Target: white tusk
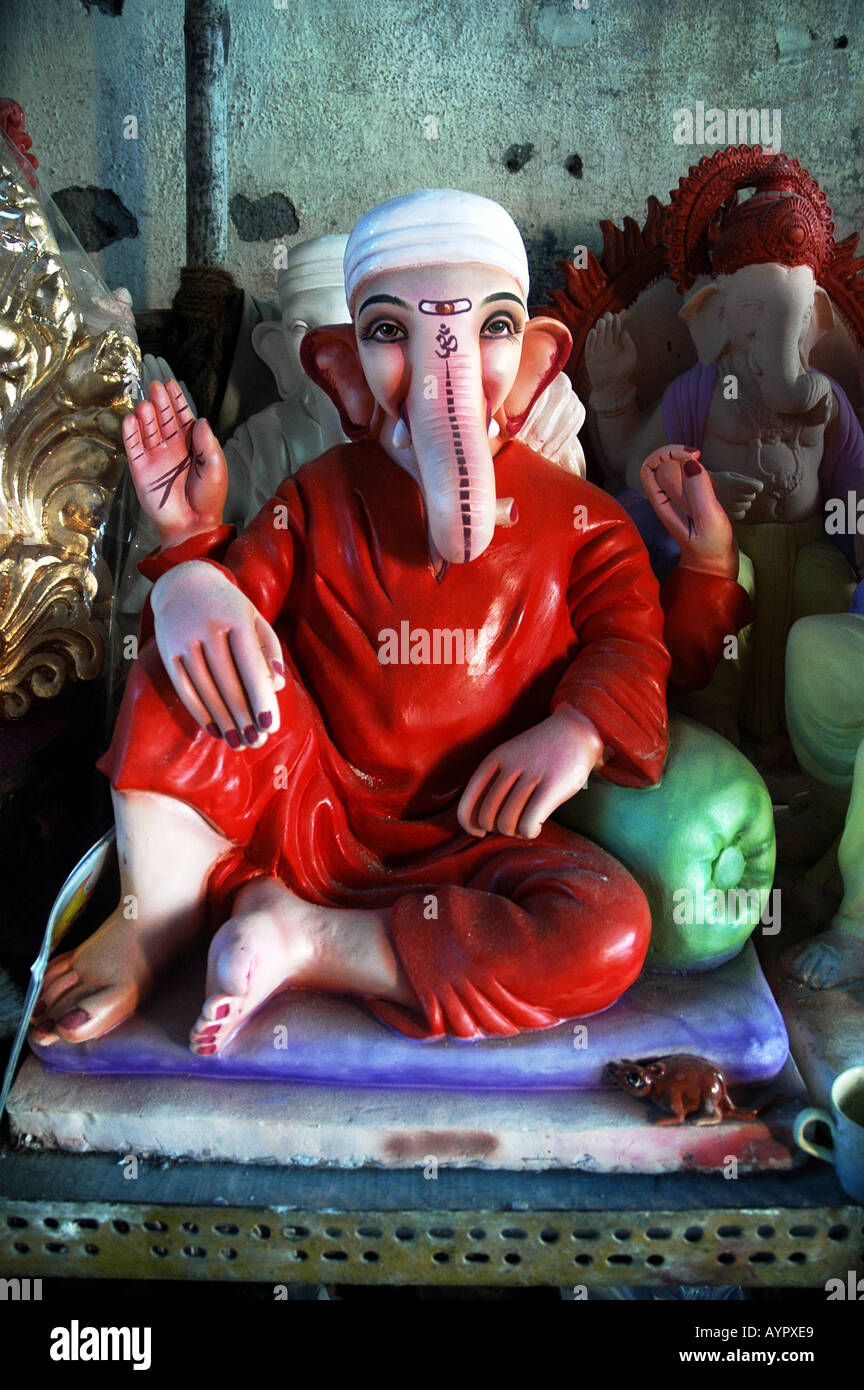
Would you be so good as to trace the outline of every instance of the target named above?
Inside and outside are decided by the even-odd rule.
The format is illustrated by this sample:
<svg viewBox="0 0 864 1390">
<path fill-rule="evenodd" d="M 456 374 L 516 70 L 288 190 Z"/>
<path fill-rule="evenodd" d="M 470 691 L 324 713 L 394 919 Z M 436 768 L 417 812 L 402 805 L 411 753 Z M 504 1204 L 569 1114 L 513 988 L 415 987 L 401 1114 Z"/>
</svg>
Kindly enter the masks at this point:
<svg viewBox="0 0 864 1390">
<path fill-rule="evenodd" d="M 411 438 L 410 433 L 404 419 L 400 416 L 394 428 L 392 439 L 393 447 L 399 450 L 405 450 L 411 447 Z"/>
<path fill-rule="evenodd" d="M 500 433 L 500 427 L 497 421 L 493 418 L 490 422 L 488 429 L 488 437 L 491 439 L 498 437 Z"/>
<path fill-rule="evenodd" d="M 516 524 L 518 520 L 518 510 L 514 498 L 500 498 L 496 500 L 495 517 L 495 525 L 508 528 Z"/>
</svg>

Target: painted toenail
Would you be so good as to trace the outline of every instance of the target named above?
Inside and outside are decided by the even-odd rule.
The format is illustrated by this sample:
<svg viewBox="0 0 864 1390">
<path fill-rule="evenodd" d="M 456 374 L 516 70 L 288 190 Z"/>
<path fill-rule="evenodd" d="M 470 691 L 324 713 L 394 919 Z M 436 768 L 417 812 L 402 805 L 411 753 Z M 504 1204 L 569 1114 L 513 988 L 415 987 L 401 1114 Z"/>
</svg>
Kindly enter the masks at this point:
<svg viewBox="0 0 864 1390">
<path fill-rule="evenodd" d="M 277 661 L 273 661 L 272 664 L 273 669 L 276 673 L 280 677 L 284 676 L 284 666 L 281 662 Z"/>
<path fill-rule="evenodd" d="M 200 1030 L 199 1036 L 205 1038 L 214 1034 L 218 1034 L 221 1030 L 221 1025 L 217 1023 L 213 1023 Z"/>
<path fill-rule="evenodd" d="M 46 1018 L 34 1028 L 34 1035 L 39 1036 L 43 1036 L 54 1032 L 54 1023 L 52 1019 Z"/>
<path fill-rule="evenodd" d="M 242 740 L 238 732 L 234 729 L 229 729 L 225 735 L 226 741 L 231 749 L 235 751 L 241 747 Z"/>
<path fill-rule="evenodd" d="M 215 739 L 221 739 L 221 732 L 215 722 L 209 722 L 206 727 L 208 733 Z"/>
<path fill-rule="evenodd" d="M 199 1055 L 211 1055 L 217 1053 L 217 1048 L 215 1044 L 209 1045 L 200 1045 L 196 1050 Z"/>
<path fill-rule="evenodd" d="M 684 472 L 686 476 L 693 477 L 697 475 L 702 471 L 699 463 L 695 459 L 689 458 L 684 464 Z"/>
<path fill-rule="evenodd" d="M 263 730 L 269 729 L 272 725 L 273 719 L 272 713 L 266 711 L 258 714 L 257 719 L 259 727 Z"/>
<path fill-rule="evenodd" d="M 214 1017 L 218 1020 L 227 1017 L 230 1012 L 230 1005 L 226 1003 L 218 1007 Z"/>
<path fill-rule="evenodd" d="M 243 734 L 247 744 L 254 744 L 258 739 L 260 735 L 254 725 L 250 724 L 244 728 Z"/>
<path fill-rule="evenodd" d="M 81 1026 L 90 1020 L 90 1016 L 88 1012 L 81 1008 L 76 1008 L 60 1019 L 58 1026 L 69 1029 L 74 1029 Z"/>
</svg>

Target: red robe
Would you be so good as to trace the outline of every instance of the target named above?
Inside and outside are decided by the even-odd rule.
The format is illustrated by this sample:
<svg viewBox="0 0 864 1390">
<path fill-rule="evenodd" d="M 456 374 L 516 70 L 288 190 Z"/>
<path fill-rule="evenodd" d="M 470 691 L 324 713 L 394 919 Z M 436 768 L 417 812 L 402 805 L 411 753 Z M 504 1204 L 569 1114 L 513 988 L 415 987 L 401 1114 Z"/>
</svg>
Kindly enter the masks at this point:
<svg viewBox="0 0 864 1390">
<path fill-rule="evenodd" d="M 373 440 L 336 447 L 289 478 L 224 556 L 222 567 L 279 634 L 289 680 L 279 697 L 282 728 L 261 747 L 235 752 L 199 728 L 175 696 L 152 640 L 146 643 L 130 676 L 110 749 L 99 764 L 119 790 L 142 789 L 180 798 L 195 808 L 237 847 L 214 868 L 209 895 L 223 918 L 239 885 L 260 874 L 276 876 L 305 899 L 323 904 L 389 908 L 392 941 L 423 1012 L 370 999 L 379 1017 L 411 1036 L 506 1034 L 590 1014 L 613 1004 L 640 973 L 651 933 L 647 901 L 633 878 L 608 854 L 550 821 L 534 842 L 491 834 L 478 841 L 460 829 L 455 808 L 470 777 L 488 752 L 566 703 L 591 719 L 611 753 L 598 775 L 623 785 L 648 786 L 659 780 L 666 752 L 665 686 L 669 665 L 657 588 L 639 533 L 615 500 L 513 440 L 495 456 L 497 493 L 516 499 L 518 523 L 498 530 L 480 558 L 434 577 L 420 488 Z M 483 630 L 475 663 L 381 664 L 388 629 L 402 638 L 404 622 L 414 637 L 399 655 L 423 656 L 419 632 Z M 143 562 L 151 579 L 183 559 L 218 555 L 226 534 L 224 528 Z"/>
</svg>

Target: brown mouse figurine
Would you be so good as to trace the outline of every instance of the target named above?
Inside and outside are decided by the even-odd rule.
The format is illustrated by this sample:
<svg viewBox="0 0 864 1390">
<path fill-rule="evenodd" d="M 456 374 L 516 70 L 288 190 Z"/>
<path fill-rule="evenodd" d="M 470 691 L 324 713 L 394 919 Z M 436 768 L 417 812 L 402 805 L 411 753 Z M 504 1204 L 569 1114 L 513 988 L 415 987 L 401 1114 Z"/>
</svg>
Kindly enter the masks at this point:
<svg viewBox="0 0 864 1390">
<path fill-rule="evenodd" d="M 665 1113 L 654 1122 L 659 1125 L 673 1125 L 683 1123 L 688 1115 L 697 1113 L 696 1125 L 719 1124 L 728 1116 L 743 1119 L 754 1119 L 760 1109 L 738 1109 L 730 1099 L 723 1074 L 714 1063 L 703 1057 L 686 1054 L 675 1054 L 636 1062 L 627 1059 L 608 1063 L 603 1078 L 613 1081 L 631 1096 L 650 1101 Z"/>
</svg>

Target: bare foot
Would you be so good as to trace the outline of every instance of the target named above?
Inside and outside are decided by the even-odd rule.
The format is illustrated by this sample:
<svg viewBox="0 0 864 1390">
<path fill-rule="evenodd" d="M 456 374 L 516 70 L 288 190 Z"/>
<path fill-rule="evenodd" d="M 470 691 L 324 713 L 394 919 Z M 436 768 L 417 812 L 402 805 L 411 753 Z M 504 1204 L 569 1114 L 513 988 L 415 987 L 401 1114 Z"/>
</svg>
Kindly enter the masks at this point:
<svg viewBox="0 0 864 1390">
<path fill-rule="evenodd" d="M 79 1044 L 99 1037 L 128 1018 L 138 1007 L 166 966 L 187 949 L 201 924 L 208 880 L 214 865 L 232 846 L 192 808 L 174 797 L 139 791 L 122 792 L 112 788 L 121 886 L 121 904 L 85 943 L 50 960 L 34 1015 L 33 1040 L 47 1046 L 63 1040 Z"/>
<path fill-rule="evenodd" d="M 163 966 L 178 955 L 188 942 L 193 931 L 177 929 L 174 933 L 148 932 L 139 919 L 126 917 L 121 904 L 91 937 L 74 950 L 62 953 L 49 962 L 33 1015 L 33 1038 L 41 1046 L 53 1045 L 61 1038 L 69 1042 L 84 1042 L 100 1037 L 132 1015 L 151 989 Z"/>
<path fill-rule="evenodd" d="M 233 917 L 219 929 L 211 944 L 208 959 L 206 1002 L 190 1034 L 191 1051 L 205 1057 L 220 1052 L 239 1028 L 267 999 L 285 989 L 298 987 L 382 999 L 416 1008 L 420 1006 L 393 948 L 388 929 L 389 913 L 386 909 L 363 909 L 316 905 L 299 898 L 276 879 L 260 878 L 246 885 L 236 899 Z"/>
<path fill-rule="evenodd" d="M 831 927 L 809 943 L 787 962 L 788 974 L 815 989 L 831 989 L 841 985 L 864 982 L 864 940 L 846 930 L 839 924 L 843 919 L 835 917 Z M 854 923 L 860 930 L 860 923 Z"/>
<path fill-rule="evenodd" d="M 190 1049 L 199 1056 L 210 1056 L 222 1050 L 239 1028 L 273 994 L 301 983 L 312 959 L 315 930 L 323 909 L 298 898 L 276 879 L 261 879 L 249 883 L 238 895 L 232 917 L 217 931 L 209 948 L 205 1004 L 190 1034 Z"/>
</svg>

